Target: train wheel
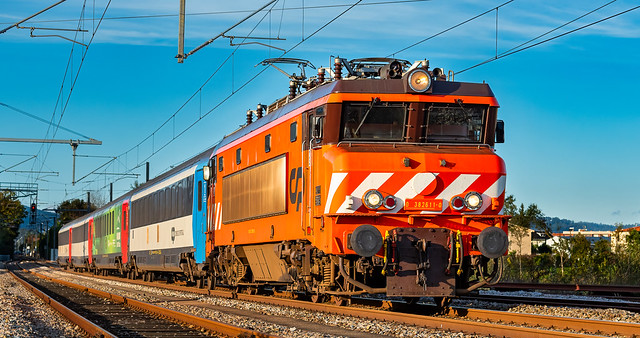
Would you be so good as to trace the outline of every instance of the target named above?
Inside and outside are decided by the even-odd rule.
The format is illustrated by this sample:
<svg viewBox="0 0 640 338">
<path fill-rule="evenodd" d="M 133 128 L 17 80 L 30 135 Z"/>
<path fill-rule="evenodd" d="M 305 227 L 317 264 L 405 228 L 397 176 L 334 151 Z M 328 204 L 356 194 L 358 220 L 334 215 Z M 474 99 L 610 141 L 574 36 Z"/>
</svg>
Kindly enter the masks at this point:
<svg viewBox="0 0 640 338">
<path fill-rule="evenodd" d="M 197 278 L 195 282 L 196 286 L 196 288 L 201 289 L 204 287 L 204 278 Z"/>
<path fill-rule="evenodd" d="M 320 294 L 315 294 L 311 295 L 311 301 L 314 303 L 322 303 L 324 300 L 324 296 Z"/>
<path fill-rule="evenodd" d="M 334 304 L 338 306 L 344 306 L 349 304 L 350 303 L 350 299 L 347 297 L 333 296 L 332 298 Z"/>
<path fill-rule="evenodd" d="M 153 282 L 155 279 L 155 274 L 153 272 L 149 272 L 149 278 L 148 276 L 149 282 Z"/>
<path fill-rule="evenodd" d="M 144 272 L 142 275 L 143 279 L 144 282 L 148 282 L 149 281 L 149 277 L 148 272 Z"/>
</svg>

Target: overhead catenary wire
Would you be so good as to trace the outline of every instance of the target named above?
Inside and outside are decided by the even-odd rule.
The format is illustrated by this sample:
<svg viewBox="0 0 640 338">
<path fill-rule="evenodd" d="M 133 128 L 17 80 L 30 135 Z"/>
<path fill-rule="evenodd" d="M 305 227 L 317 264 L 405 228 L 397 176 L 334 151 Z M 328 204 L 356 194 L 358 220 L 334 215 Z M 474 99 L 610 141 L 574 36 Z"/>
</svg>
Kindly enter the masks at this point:
<svg viewBox="0 0 640 338">
<path fill-rule="evenodd" d="M 29 113 L 17 108 L 2 102 L 0 102 L 0 105 L 17 112 L 32 118 L 49 125 L 53 125 L 53 123 L 35 115 Z M 91 139 L 91 138 L 78 132 L 72 130 L 61 126 L 58 126 L 58 128 L 69 132 L 81 137 L 83 137 L 87 139 Z"/>
<path fill-rule="evenodd" d="M 234 95 L 252 82 L 269 68 L 264 67 L 254 75 L 220 101 L 208 111 L 181 131 L 167 142 L 156 149 L 148 156 L 140 161 L 138 165 L 126 171 L 126 174 L 139 167 L 148 160 L 190 129 L 203 119 L 216 110 Z M 238 46 L 212 74 L 180 108 L 153 133 L 121 155 L 117 155 L 118 158 L 139 147 L 143 143 L 150 138 L 166 124 L 192 99 L 199 93 L 203 88 L 218 72 L 240 47 Z M 307 41 L 329 25 L 341 17 L 364 0 L 358 0 L 346 9 L 317 29 L 307 37 L 300 41 L 280 55 L 281 57 L 289 53 L 306 41 Z M 106 185 L 99 189 L 105 189 Z M 117 182 L 122 178 L 114 180 Z M 265 15 L 261 21 L 267 16 Z M 104 163 L 102 167 L 108 163 Z"/>
<path fill-rule="evenodd" d="M 180 14 L 158 14 L 154 15 L 121 16 L 117 17 L 105 17 L 104 20 L 123 20 L 144 19 L 163 18 L 178 17 Z M 253 12 L 253 10 L 235 10 L 231 11 L 220 11 L 206 12 L 186 13 L 185 16 L 200 16 L 217 15 L 236 14 Z M 359 4 L 359 6 L 371 6 L 391 4 L 411 3 L 420 2 L 430 2 L 434 0 L 393 0 L 391 1 L 386 1 L 370 2 Z M 305 5 L 304 9 L 322 9 L 333 8 L 348 7 L 352 4 L 347 4 L 324 5 L 308 6 Z M 57 19 L 55 20 L 32 20 L 31 23 L 50 23 L 73 22 L 77 21 L 77 19 Z M 292 11 L 301 10 L 303 7 L 283 7 L 280 9 L 275 9 L 272 11 Z M 0 25 L 12 23 L 7 22 L 5 23 L 0 23 Z M 87 21 L 91 19 L 83 19 Z"/>
<path fill-rule="evenodd" d="M 82 55 L 81 60 L 74 78 L 72 74 L 73 79 L 65 102 L 61 107 L 61 111 L 59 119 L 57 124 L 52 134 L 52 138 L 54 138 L 58 130 L 65 112 L 68 106 L 74 88 L 77 81 L 89 49 L 101 24 L 106 13 L 111 3 L 111 0 L 109 0 L 105 7 L 100 19 L 92 34 L 90 39 L 86 46 Z M 41 170 L 45 163 L 49 153 L 51 146 L 50 144 L 45 154 L 42 159 L 42 165 L 40 169 Z M 71 52 L 69 59 L 70 60 L 73 58 L 73 46 Z M 61 94 L 64 83 L 64 78 L 61 87 L 60 93 Z M 52 121 L 55 116 L 55 107 L 52 119 Z M 83 9 L 82 13 L 84 13 L 84 4 Z M 36 176 L 36 180 L 37 180 L 39 176 Z M 76 32 L 76 38 L 78 33 Z M 81 24 L 79 21 L 79 26 Z M 66 72 L 65 75 L 66 78 Z"/>
<path fill-rule="evenodd" d="M 593 22 L 563 33 L 530 45 L 522 46 L 537 39 L 542 36 L 544 36 L 581 18 L 598 10 L 599 10 L 612 3 L 612 1 L 582 16 L 539 36 L 507 51 L 502 53 L 495 57 L 484 61 L 470 67 L 465 68 L 454 73 L 459 74 L 480 66 L 517 53 L 531 48 L 554 40 L 567 35 L 581 30 L 630 12 L 640 8 L 640 6 L 637 6 Z"/>
<path fill-rule="evenodd" d="M 395 57 L 395 55 L 405 51 L 416 46 L 436 37 L 441 35 L 476 19 L 494 11 L 501 7 L 505 6 L 511 3 L 516 0 L 510 0 L 486 11 L 476 15 L 470 18 L 450 27 L 430 36 L 412 44 L 386 56 L 388 57 Z"/>
</svg>

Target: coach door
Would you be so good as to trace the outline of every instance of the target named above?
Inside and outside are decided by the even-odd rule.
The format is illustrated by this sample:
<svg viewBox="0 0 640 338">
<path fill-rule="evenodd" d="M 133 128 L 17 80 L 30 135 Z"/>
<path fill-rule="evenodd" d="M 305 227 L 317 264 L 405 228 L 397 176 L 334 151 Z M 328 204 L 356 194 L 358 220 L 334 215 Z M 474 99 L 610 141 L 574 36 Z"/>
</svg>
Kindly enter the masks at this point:
<svg viewBox="0 0 640 338">
<path fill-rule="evenodd" d="M 128 261 L 129 231 L 129 201 L 125 201 L 122 206 L 121 230 L 121 254 L 122 264 L 126 264 Z"/>
<path fill-rule="evenodd" d="M 70 228 L 69 231 L 69 251 L 68 249 L 69 254 L 68 261 L 70 266 L 72 262 L 72 236 L 73 228 Z"/>
<path fill-rule="evenodd" d="M 193 218 L 194 226 L 193 230 L 194 246 L 196 248 L 195 257 L 197 263 L 202 263 L 205 259 L 205 242 L 207 229 L 206 227 L 207 205 L 206 206 L 207 198 L 207 185 L 203 175 L 203 168 L 201 167 L 196 170 L 194 181 L 195 179 L 194 194 L 194 202 Z"/>
<path fill-rule="evenodd" d="M 94 225 L 94 221 L 92 217 L 91 219 L 89 219 L 87 232 L 88 240 L 87 239 L 88 245 L 88 261 L 90 265 L 93 263 L 93 249 Z"/>
</svg>

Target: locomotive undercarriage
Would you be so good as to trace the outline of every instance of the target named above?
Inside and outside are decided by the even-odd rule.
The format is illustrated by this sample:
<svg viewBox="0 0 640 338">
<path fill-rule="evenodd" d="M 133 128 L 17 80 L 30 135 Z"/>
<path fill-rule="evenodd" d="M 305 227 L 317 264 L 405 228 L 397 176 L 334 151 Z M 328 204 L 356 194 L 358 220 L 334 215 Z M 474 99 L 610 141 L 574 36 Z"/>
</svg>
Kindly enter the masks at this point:
<svg viewBox="0 0 640 338">
<path fill-rule="evenodd" d="M 217 247 L 208 259 L 212 274 L 208 278 L 209 287 L 222 285 L 250 292 L 268 290 L 293 294 L 305 294 L 318 301 L 330 296 L 338 303 L 352 296 L 364 294 L 382 294 L 407 298 L 432 297 L 443 306 L 450 297 L 469 292 L 479 287 L 496 281 L 499 276 L 500 264 L 499 259 L 491 260 L 483 256 L 466 256 L 461 248 L 459 235 L 446 229 L 424 228 L 395 228 L 385 239 L 383 250 L 384 256 L 363 257 L 356 255 L 329 255 L 303 240 L 254 245 Z"/>
</svg>

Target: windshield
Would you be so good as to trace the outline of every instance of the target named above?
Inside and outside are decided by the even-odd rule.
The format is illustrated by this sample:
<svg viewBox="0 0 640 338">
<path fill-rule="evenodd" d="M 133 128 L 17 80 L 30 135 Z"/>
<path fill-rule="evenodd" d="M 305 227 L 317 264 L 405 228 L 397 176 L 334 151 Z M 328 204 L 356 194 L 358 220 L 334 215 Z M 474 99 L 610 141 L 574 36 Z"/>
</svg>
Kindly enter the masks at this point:
<svg viewBox="0 0 640 338">
<path fill-rule="evenodd" d="M 407 108 L 404 103 L 382 103 L 375 101 L 369 102 L 352 102 L 343 104 L 341 124 L 341 140 L 399 141 L 403 141 L 405 120 Z"/>
<path fill-rule="evenodd" d="M 482 142 L 483 126 L 484 118 L 487 107 L 483 106 L 440 105 L 431 105 L 424 108 L 424 119 L 426 127 L 423 130 L 423 141 L 426 137 L 426 142 L 449 142 L 456 143 L 460 142 L 471 143 L 478 143 Z"/>
</svg>

